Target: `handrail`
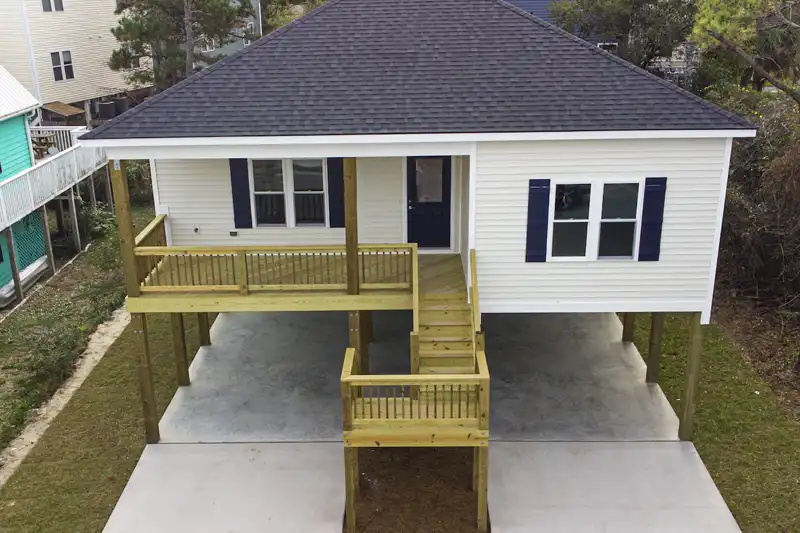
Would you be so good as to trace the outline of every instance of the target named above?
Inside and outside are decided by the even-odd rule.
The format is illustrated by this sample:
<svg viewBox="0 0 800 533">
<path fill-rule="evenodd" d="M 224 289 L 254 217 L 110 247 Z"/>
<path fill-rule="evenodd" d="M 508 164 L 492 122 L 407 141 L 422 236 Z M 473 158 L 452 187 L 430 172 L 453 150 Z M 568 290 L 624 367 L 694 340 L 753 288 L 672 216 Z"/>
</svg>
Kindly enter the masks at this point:
<svg viewBox="0 0 800 533">
<path fill-rule="evenodd" d="M 342 245 L 281 245 L 277 246 L 263 245 L 228 246 L 137 246 L 135 250 L 136 254 L 141 256 L 154 255 L 195 254 L 235 253 L 240 251 L 253 252 L 308 253 L 344 253 L 347 249 Z M 410 251 L 415 249 L 417 245 L 395 244 L 386 244 L 376 245 L 358 245 L 359 252 L 382 251 Z"/>
<path fill-rule="evenodd" d="M 166 215 L 161 215 L 152 221 L 135 239 L 134 253 L 139 267 L 143 293 L 216 292 L 238 291 L 242 296 L 254 291 L 337 291 L 346 289 L 346 247 L 342 245 L 167 246 L 165 229 Z M 359 244 L 359 282 L 365 290 L 398 290 L 414 292 L 414 278 L 418 279 L 417 251 L 416 244 Z"/>
<path fill-rule="evenodd" d="M 481 317 L 479 305 L 478 279 L 477 274 L 477 262 L 475 249 L 470 249 L 470 276 L 471 280 L 470 293 L 473 329 L 476 331 L 481 331 Z"/>
<path fill-rule="evenodd" d="M 167 217 L 167 215 L 160 215 L 155 218 L 136 236 L 135 241 L 135 246 L 139 248 L 151 234 L 164 224 Z"/>
<path fill-rule="evenodd" d="M 420 295 L 419 282 L 419 265 L 418 246 L 414 242 L 412 250 L 412 287 L 413 309 L 413 333 L 419 334 Z"/>
</svg>

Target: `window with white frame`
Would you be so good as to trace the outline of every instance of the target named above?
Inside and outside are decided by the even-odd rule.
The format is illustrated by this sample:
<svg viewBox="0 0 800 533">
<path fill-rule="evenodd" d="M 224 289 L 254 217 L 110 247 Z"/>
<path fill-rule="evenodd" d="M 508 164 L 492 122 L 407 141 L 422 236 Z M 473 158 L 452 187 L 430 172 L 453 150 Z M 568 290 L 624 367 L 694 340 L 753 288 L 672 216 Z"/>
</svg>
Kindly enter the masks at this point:
<svg viewBox="0 0 800 533">
<path fill-rule="evenodd" d="M 253 210 L 254 226 L 328 226 L 327 177 L 327 170 L 325 161 L 321 159 L 296 159 L 294 160 L 252 160 L 250 168 L 253 198 Z"/>
<path fill-rule="evenodd" d="M 551 206 L 550 257 L 554 259 L 631 259 L 635 257 L 641 213 L 641 183 L 636 181 L 600 182 L 587 180 L 586 182 L 558 183 L 551 189 Z"/>
<path fill-rule="evenodd" d="M 61 81 L 67 79 L 74 79 L 74 74 L 73 65 L 70 51 L 51 52 L 51 59 L 54 77 L 55 81 Z"/>
<path fill-rule="evenodd" d="M 42 5 L 44 13 L 45 12 L 60 11 L 64 11 L 63 4 L 63 0 L 42 0 Z"/>
</svg>

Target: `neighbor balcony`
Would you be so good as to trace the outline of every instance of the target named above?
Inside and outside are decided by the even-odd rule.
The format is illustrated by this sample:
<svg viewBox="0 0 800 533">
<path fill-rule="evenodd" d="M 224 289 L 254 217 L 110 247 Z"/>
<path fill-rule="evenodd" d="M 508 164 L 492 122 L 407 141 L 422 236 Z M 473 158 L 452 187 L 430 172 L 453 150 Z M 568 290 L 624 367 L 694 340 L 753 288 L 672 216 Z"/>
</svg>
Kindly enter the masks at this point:
<svg viewBox="0 0 800 533">
<path fill-rule="evenodd" d="M 49 150 L 39 153 L 34 166 L 0 183 L 0 229 L 8 227 L 82 181 L 107 162 L 104 149 L 85 147 L 75 142 L 76 138 L 85 131 L 85 128 L 32 128 L 32 134 L 36 138 L 53 139 Z"/>
</svg>

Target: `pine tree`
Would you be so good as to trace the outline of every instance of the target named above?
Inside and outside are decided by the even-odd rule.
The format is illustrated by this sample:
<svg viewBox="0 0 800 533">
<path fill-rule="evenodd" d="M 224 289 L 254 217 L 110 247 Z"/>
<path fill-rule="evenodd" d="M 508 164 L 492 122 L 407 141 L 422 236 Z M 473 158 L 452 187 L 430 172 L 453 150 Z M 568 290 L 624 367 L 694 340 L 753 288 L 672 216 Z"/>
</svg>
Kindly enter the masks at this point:
<svg viewBox="0 0 800 533">
<path fill-rule="evenodd" d="M 211 64 L 222 56 L 200 51 L 197 44 L 202 40 L 208 40 L 221 46 L 249 36 L 245 34 L 246 19 L 252 15 L 251 3 L 247 1 L 225 0 L 120 0 L 116 13 L 121 15 L 117 27 L 111 30 L 121 46 L 112 52 L 109 65 L 113 70 L 125 72 L 128 80 L 136 86 L 153 86 L 156 93 L 166 89 L 192 73 L 197 63 Z"/>
</svg>

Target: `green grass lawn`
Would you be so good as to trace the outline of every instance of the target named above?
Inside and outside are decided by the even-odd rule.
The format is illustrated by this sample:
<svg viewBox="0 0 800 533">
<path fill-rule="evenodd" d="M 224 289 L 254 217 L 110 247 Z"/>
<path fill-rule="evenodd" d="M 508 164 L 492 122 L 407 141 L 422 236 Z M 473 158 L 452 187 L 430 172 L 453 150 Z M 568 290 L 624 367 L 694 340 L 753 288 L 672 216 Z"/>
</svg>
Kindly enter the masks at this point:
<svg viewBox="0 0 800 533">
<path fill-rule="evenodd" d="M 4 447 L 21 431 L 30 410 L 37 407 L 47 400 L 69 375 L 78 356 L 82 353 L 91 334 L 124 300 L 123 276 L 116 233 L 112 232 L 95 240 L 86 252 L 78 256 L 72 264 L 63 268 L 55 278 L 44 285 L 0 325 L 0 448 Z M 151 207 L 134 208 L 134 218 L 137 227 L 142 228 L 153 217 Z"/>
<path fill-rule="evenodd" d="M 27 533 L 100 533 L 144 446 L 136 369 L 136 345 L 129 327 L 119 338 L 0 494 L 0 532 Z M 726 340 L 718 326 L 705 327 L 705 346 L 700 397 L 696 417 L 695 444 L 745 533 L 800 532 L 800 452 L 800 427 L 780 408 L 764 382 Z M 671 317 L 666 323 L 661 385 L 675 407 L 679 407 L 685 364 L 683 355 L 688 327 L 684 317 Z M 158 316 L 149 321 L 159 412 L 163 412 L 176 387 L 168 316 Z M 188 316 L 187 326 L 190 354 L 197 349 L 196 321 Z M 647 347 L 647 325 L 643 316 L 637 326 L 637 345 Z"/>
<path fill-rule="evenodd" d="M 695 431 L 693 440 L 701 456 L 743 531 L 757 533 L 800 533 L 800 427 L 778 403 L 766 384 L 727 339 L 719 326 L 712 325 L 704 328 L 704 337 L 699 400 L 695 417 Z M 685 347 L 688 342 L 688 320 L 683 315 L 668 318 L 665 328 L 660 386 L 677 412 L 683 391 L 686 364 Z M 643 315 L 637 321 L 636 344 L 645 358 L 648 344 L 649 319 Z"/>
<path fill-rule="evenodd" d="M 66 533 L 101 532 L 144 447 L 142 413 L 138 390 L 137 357 L 138 343 L 130 325 L 116 341 L 0 493 L 0 533 Z M 153 361 L 156 397 L 159 414 L 163 412 L 177 387 L 172 352 L 169 315 L 149 315 L 149 335 Z M 186 316 L 187 348 L 192 356 L 199 347 L 196 315 Z"/>
</svg>

